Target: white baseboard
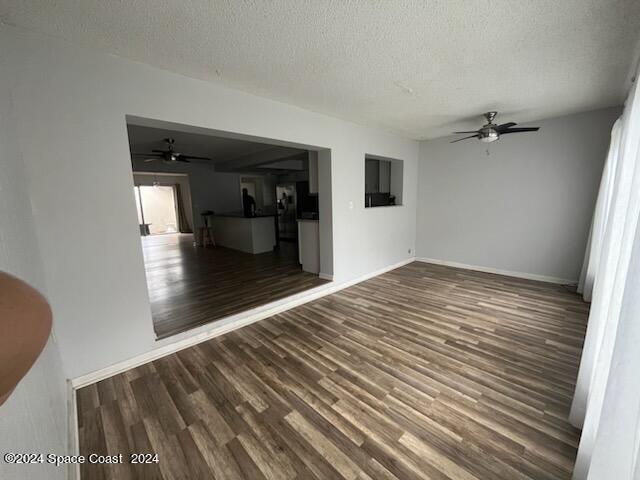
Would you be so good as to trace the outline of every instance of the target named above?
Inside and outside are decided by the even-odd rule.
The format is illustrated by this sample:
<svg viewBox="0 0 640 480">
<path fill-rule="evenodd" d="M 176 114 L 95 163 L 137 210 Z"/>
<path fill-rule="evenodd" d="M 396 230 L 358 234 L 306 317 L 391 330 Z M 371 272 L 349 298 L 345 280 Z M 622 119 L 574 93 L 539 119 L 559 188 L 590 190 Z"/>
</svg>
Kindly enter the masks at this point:
<svg viewBox="0 0 640 480">
<path fill-rule="evenodd" d="M 204 330 L 197 331 L 192 335 L 161 346 L 139 355 L 96 371 L 71 379 L 71 384 L 74 389 L 78 389 L 144 364 L 232 331 L 325 296 L 415 261 L 415 256 L 400 262 L 366 274 L 351 280 L 340 282 L 332 282 L 292 296 L 218 321 Z"/>
<path fill-rule="evenodd" d="M 326 274 L 321 272 L 318 274 L 319 278 L 326 280 L 333 281 L 333 275 L 329 274 Z"/>
<path fill-rule="evenodd" d="M 416 257 L 410 257 L 397 263 L 377 270 L 360 276 L 355 279 L 347 281 L 341 284 L 339 289 L 342 289 L 348 287 L 377 276 L 396 269 L 413 262 L 416 261 Z"/>
<path fill-rule="evenodd" d="M 507 276 L 532 280 L 557 284 L 568 285 L 573 285 L 577 284 L 577 280 L 564 279 L 556 277 L 504 270 L 497 269 L 489 267 L 470 265 L 457 262 L 434 259 L 422 257 L 416 257 L 416 261 L 465 269 L 470 270 L 502 275 Z"/>
</svg>

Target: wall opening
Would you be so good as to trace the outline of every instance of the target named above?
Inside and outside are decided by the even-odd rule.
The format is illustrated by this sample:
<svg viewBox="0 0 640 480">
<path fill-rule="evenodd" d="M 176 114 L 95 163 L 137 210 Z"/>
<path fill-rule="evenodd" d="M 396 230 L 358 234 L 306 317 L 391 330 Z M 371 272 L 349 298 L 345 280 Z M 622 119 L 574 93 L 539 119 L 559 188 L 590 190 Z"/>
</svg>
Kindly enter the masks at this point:
<svg viewBox="0 0 640 480">
<path fill-rule="evenodd" d="M 164 338 L 201 325 L 247 311 L 321 285 L 331 279 L 333 274 L 333 247 L 331 197 L 331 153 L 328 149 L 136 117 L 126 116 L 135 196 L 132 204 L 137 210 L 154 329 L 158 338 Z M 163 210 L 151 206 L 153 201 L 162 200 Z M 173 215 L 166 209 L 173 204 Z"/>
<path fill-rule="evenodd" d="M 389 206 L 401 206 L 403 193 L 403 161 L 374 155 L 366 154 L 365 159 L 364 179 L 365 181 L 365 208 Z"/>
</svg>

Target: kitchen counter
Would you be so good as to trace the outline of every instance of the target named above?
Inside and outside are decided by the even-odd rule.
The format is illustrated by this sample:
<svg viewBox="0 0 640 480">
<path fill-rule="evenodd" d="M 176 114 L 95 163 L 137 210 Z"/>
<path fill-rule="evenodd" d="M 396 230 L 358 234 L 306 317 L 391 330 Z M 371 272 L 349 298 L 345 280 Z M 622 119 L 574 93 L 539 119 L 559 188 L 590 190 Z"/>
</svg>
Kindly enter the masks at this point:
<svg viewBox="0 0 640 480">
<path fill-rule="evenodd" d="M 298 234 L 299 260 L 303 270 L 311 273 L 318 274 L 320 269 L 319 236 L 319 223 L 317 219 L 298 219 Z"/>
<path fill-rule="evenodd" d="M 220 217 L 242 218 L 254 218 L 273 217 L 278 215 L 276 214 L 263 214 L 265 213 L 257 214 L 252 217 L 245 217 L 243 213 L 244 212 L 225 212 L 227 213 L 215 214 L 215 216 Z"/>
<path fill-rule="evenodd" d="M 253 254 L 263 253 L 272 251 L 277 243 L 274 215 L 262 215 L 254 217 L 245 217 L 241 213 L 229 212 L 231 213 L 216 214 L 213 218 L 213 231 L 215 243 L 221 246 Z"/>
</svg>

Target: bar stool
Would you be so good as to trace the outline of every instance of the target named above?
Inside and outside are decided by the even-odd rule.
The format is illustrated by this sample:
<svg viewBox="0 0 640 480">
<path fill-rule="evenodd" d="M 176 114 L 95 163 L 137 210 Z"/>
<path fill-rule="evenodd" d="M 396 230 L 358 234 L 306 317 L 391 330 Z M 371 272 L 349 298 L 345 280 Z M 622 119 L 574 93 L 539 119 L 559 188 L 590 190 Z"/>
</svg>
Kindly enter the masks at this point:
<svg viewBox="0 0 640 480">
<path fill-rule="evenodd" d="M 213 233 L 213 220 L 214 212 L 209 210 L 208 210 L 201 213 L 202 220 L 205 227 L 200 227 L 199 231 L 199 235 L 200 245 L 205 247 L 212 246 L 216 246 Z"/>
</svg>

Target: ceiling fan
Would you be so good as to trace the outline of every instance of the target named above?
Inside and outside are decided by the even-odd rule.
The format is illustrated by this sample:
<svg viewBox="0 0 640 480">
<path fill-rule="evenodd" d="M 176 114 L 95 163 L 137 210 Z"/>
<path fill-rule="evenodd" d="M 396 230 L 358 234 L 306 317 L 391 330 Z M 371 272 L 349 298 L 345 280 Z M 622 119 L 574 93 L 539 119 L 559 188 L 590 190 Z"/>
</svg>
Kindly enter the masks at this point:
<svg viewBox="0 0 640 480">
<path fill-rule="evenodd" d="M 191 155 L 186 155 L 175 151 L 174 146 L 175 140 L 172 138 L 165 138 L 164 141 L 167 145 L 167 150 L 152 150 L 152 153 L 131 153 L 132 156 L 147 157 L 143 162 L 150 162 L 158 160 L 161 160 L 167 163 L 173 163 L 177 162 L 190 163 L 190 160 L 211 160 L 210 158 Z"/>
<path fill-rule="evenodd" d="M 453 143 L 472 138 L 478 138 L 481 142 L 489 143 L 498 140 L 502 134 L 538 131 L 539 127 L 512 128 L 518 124 L 511 122 L 499 125 L 494 124 L 493 121 L 499 112 L 493 111 L 491 112 L 487 112 L 483 115 L 487 120 L 489 122 L 479 129 L 474 131 L 452 132 L 456 134 L 474 133 L 472 135 L 449 142 Z"/>
</svg>

